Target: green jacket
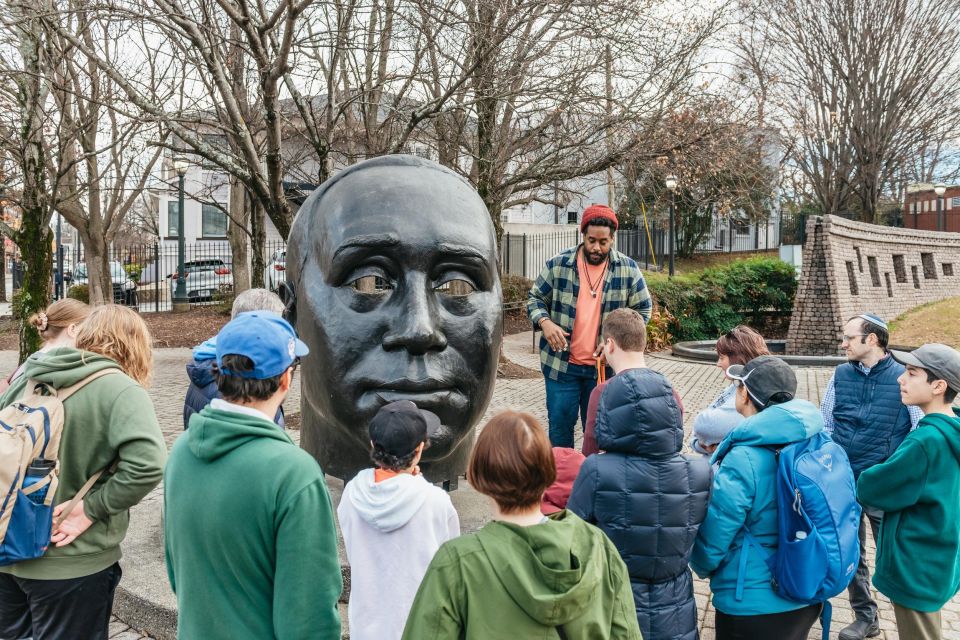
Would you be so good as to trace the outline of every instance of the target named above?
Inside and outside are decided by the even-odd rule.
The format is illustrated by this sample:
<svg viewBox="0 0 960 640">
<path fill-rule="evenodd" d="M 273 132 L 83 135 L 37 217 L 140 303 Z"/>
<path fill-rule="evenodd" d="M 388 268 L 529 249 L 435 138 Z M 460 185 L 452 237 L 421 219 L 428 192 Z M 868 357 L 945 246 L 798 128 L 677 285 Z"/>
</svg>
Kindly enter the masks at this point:
<svg viewBox="0 0 960 640">
<path fill-rule="evenodd" d="M 553 515 L 543 524 L 525 527 L 494 521 L 475 533 L 446 542 L 438 551 L 429 567 L 412 606 L 403 635 L 403 640 L 475 639 L 480 640 L 555 639 L 560 637 L 556 627 L 562 625 L 567 638 L 614 639 L 641 639 L 628 573 L 616 548 L 600 530 L 585 522 L 571 512 L 564 510 Z"/>
<path fill-rule="evenodd" d="M 887 460 L 862 472 L 857 485 L 858 500 L 863 504 L 884 511 L 873 581 L 877 589 L 899 605 L 919 611 L 933 612 L 938 610 L 960 590 L 960 419 L 936 414 L 923 416 L 917 427 Z"/>
<path fill-rule="evenodd" d="M 341 630 L 337 604 L 342 588 L 333 511 L 323 473 L 316 461 L 268 419 L 208 407 L 191 417 L 189 430 L 175 442 L 164 476 L 164 539 L 169 580 L 177 596 L 179 614 L 178 637 L 189 639 L 339 639 Z"/>
<path fill-rule="evenodd" d="M 69 545 L 59 548 L 51 546 L 41 558 L 1 567 L 0 572 L 31 579 L 69 579 L 94 574 L 116 563 L 121 557 L 120 543 L 125 536 L 129 522 L 129 509 L 143 499 L 161 480 L 166 448 L 151 400 L 144 388 L 123 373 L 103 377 L 91 382 L 64 403 L 65 418 L 59 452 L 61 469 L 54 504 L 65 502 L 72 498 L 93 474 L 117 461 L 115 473 L 104 473 L 84 499 L 84 511 L 94 524 Z M 70 348 L 60 348 L 29 357 L 24 372 L 0 398 L 0 407 L 5 407 L 21 397 L 29 378 L 45 382 L 56 388 L 66 387 L 99 370 L 119 367 L 116 362 L 103 356 Z"/>
</svg>

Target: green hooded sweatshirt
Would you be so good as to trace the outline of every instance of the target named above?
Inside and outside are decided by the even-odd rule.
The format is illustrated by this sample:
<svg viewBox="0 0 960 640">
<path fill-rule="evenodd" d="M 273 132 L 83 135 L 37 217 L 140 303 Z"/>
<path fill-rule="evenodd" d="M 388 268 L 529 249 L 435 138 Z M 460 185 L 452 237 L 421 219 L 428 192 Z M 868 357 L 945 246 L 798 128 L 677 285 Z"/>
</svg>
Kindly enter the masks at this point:
<svg viewBox="0 0 960 640">
<path fill-rule="evenodd" d="M 552 515 L 547 522 L 527 527 L 493 521 L 475 533 L 446 542 L 438 551 L 430 565 L 414 601 L 403 634 L 403 640 L 475 639 L 479 640 L 552 639 L 561 638 L 557 628 L 562 625 L 565 637 L 597 639 L 641 639 L 627 569 L 616 548 L 602 531 L 585 522 L 571 512 L 565 510 Z"/>
<path fill-rule="evenodd" d="M 901 606 L 924 612 L 936 612 L 960 590 L 960 419 L 940 414 L 923 416 L 916 428 L 886 461 L 862 472 L 857 485 L 858 500 L 863 504 L 884 511 L 873 582 L 879 591 Z"/>
<path fill-rule="evenodd" d="M 191 418 L 188 431 L 174 444 L 164 476 L 165 544 L 168 575 L 179 604 L 178 638 L 190 639 L 339 639 L 341 630 L 337 604 L 342 588 L 333 511 L 323 473 L 316 461 L 268 419 L 208 406 Z"/>
<path fill-rule="evenodd" d="M 161 480 L 166 448 L 150 397 L 142 386 L 124 373 L 103 376 L 91 382 L 64 402 L 65 419 L 59 451 L 60 463 L 59 485 L 53 504 L 65 502 L 72 498 L 92 475 L 117 461 L 116 472 L 104 473 L 84 499 L 84 512 L 94 523 L 69 545 L 59 548 L 51 546 L 41 558 L 1 567 L 0 572 L 31 579 L 68 579 L 87 576 L 107 568 L 121 558 L 120 544 L 125 536 L 129 522 L 129 509 L 143 499 Z M 93 373 L 106 368 L 119 368 L 118 363 L 101 355 L 69 348 L 59 348 L 29 357 L 24 373 L 0 398 L 0 406 L 5 407 L 21 397 L 29 378 L 45 382 L 56 388 L 70 386 Z"/>
</svg>

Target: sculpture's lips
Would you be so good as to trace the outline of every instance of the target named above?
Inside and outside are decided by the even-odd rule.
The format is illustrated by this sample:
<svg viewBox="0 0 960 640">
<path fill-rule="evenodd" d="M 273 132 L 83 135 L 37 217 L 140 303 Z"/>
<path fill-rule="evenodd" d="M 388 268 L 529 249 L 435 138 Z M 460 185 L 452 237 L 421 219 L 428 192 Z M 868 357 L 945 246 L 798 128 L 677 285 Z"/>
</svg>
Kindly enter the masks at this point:
<svg viewBox="0 0 960 640">
<path fill-rule="evenodd" d="M 419 408 L 441 413 L 443 409 L 458 405 L 463 399 L 462 395 L 454 386 L 431 390 L 408 390 L 381 388 L 370 390 L 370 393 L 374 393 L 384 404 L 400 400 L 409 400 L 415 403 Z"/>
<path fill-rule="evenodd" d="M 399 379 L 387 382 L 371 381 L 365 381 L 361 382 L 361 386 L 373 391 L 406 392 L 421 393 L 441 391 L 459 391 L 454 384 L 434 379 L 415 380 L 407 379 Z"/>
</svg>

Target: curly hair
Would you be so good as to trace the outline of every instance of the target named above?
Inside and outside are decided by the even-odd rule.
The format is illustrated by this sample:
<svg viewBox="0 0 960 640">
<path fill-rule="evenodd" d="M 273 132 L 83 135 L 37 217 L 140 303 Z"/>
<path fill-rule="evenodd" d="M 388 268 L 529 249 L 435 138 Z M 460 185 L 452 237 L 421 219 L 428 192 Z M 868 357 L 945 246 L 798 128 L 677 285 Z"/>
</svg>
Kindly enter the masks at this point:
<svg viewBox="0 0 960 640">
<path fill-rule="evenodd" d="M 400 471 L 409 469 L 412 465 L 417 453 L 416 449 L 407 455 L 401 457 L 392 454 L 384 450 L 380 445 L 374 444 L 370 456 L 371 460 L 380 468 L 392 471 Z"/>
<path fill-rule="evenodd" d="M 148 386 L 151 378 L 153 365 L 152 350 L 152 339 L 147 326 L 139 314 L 127 307 L 114 304 L 108 304 L 93 309 L 89 316 L 80 326 L 76 342 L 77 349 L 93 352 L 111 359 L 118 363 L 124 372 L 143 386 Z"/>
</svg>

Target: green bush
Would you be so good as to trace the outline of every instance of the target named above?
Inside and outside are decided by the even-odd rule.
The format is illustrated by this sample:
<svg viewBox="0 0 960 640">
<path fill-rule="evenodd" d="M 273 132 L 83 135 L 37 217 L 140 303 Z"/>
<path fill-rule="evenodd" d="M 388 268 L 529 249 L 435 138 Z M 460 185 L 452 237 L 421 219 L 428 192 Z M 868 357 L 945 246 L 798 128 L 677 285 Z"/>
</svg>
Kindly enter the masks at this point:
<svg viewBox="0 0 960 640">
<path fill-rule="evenodd" d="M 648 285 L 657 303 L 668 310 L 672 318 L 669 331 L 676 341 L 713 339 L 743 322 L 757 324 L 765 311 L 791 312 L 797 287 L 796 273 L 792 266 L 777 259 L 760 257 L 735 262 L 719 267 L 707 269 L 695 275 L 679 276 L 673 279 L 651 278 Z"/>
<path fill-rule="evenodd" d="M 128 277 L 135 283 L 139 283 L 142 273 L 143 269 L 143 265 L 135 263 L 125 264 L 123 267 Z"/>
<path fill-rule="evenodd" d="M 520 302 L 526 304 L 528 293 L 533 283 L 532 281 L 521 276 L 507 274 L 502 276 L 501 282 L 503 293 L 503 304 L 508 304 Z"/>
<path fill-rule="evenodd" d="M 67 297 L 89 304 L 89 292 L 88 285 L 84 284 L 78 284 L 70 287 L 67 292 Z"/>
</svg>

